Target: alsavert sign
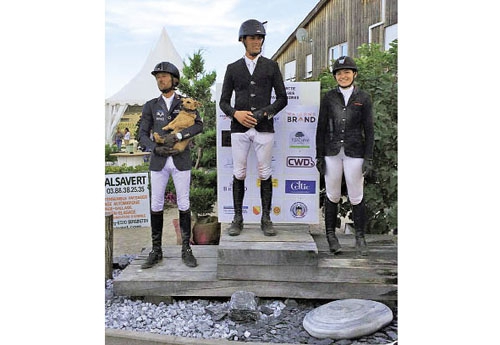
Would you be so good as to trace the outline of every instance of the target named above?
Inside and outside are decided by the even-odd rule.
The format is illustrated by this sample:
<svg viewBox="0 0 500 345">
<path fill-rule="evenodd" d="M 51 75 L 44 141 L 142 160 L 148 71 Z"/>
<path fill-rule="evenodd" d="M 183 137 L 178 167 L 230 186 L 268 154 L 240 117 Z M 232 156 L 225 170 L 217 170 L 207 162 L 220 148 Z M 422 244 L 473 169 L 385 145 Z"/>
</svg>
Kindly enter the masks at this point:
<svg viewBox="0 0 500 345">
<path fill-rule="evenodd" d="M 105 213 L 113 213 L 113 224 L 114 228 L 125 228 L 150 227 L 150 205 L 148 185 L 149 181 L 148 173 L 124 173 L 120 174 L 105 174 Z"/>
</svg>

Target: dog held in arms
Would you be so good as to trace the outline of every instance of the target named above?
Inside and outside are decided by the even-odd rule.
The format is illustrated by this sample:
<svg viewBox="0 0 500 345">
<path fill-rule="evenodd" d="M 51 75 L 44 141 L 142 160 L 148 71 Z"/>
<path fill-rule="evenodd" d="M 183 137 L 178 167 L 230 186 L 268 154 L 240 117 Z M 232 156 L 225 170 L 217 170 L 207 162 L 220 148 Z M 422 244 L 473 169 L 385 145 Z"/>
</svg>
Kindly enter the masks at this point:
<svg viewBox="0 0 500 345">
<path fill-rule="evenodd" d="M 182 130 L 193 125 L 196 115 L 195 111 L 201 104 L 200 102 L 188 97 L 184 97 L 186 98 L 182 98 L 182 104 L 181 109 L 176 118 L 167 125 L 162 128 L 165 131 L 172 131 L 172 133 L 177 134 Z M 176 142 L 172 148 L 180 152 L 184 151 L 187 146 L 191 140 L 191 138 Z M 157 132 L 154 132 L 153 135 L 155 142 L 163 144 L 165 142 L 164 137 L 160 136 Z"/>
</svg>

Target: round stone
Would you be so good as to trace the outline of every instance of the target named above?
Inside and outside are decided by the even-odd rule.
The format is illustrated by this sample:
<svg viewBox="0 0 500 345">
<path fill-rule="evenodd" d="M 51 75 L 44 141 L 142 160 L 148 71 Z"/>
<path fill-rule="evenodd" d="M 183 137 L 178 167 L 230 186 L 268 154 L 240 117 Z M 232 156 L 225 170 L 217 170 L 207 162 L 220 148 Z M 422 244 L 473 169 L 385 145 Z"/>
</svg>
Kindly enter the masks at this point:
<svg viewBox="0 0 500 345">
<path fill-rule="evenodd" d="M 359 299 L 345 299 L 331 302 L 314 309 L 307 313 L 303 321 L 303 327 L 309 334 L 317 338 L 346 339 L 356 338 L 371 334 L 389 324 L 393 318 L 393 314 L 390 308 L 383 304 L 375 301 Z"/>
</svg>

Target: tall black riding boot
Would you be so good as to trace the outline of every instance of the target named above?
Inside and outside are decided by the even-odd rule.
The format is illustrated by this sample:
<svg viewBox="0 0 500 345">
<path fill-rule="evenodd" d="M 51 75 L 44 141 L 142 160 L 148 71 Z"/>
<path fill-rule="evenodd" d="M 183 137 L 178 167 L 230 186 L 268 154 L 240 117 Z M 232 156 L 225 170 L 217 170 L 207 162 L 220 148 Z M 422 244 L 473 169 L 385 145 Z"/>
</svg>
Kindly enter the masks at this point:
<svg viewBox="0 0 500 345">
<path fill-rule="evenodd" d="M 245 192 L 244 185 L 244 180 L 238 180 L 233 175 L 233 182 L 232 189 L 233 197 L 234 217 L 232 222 L 228 230 L 228 234 L 231 236 L 236 236 L 240 234 L 243 228 L 243 218 L 242 213 L 243 201 Z"/>
<path fill-rule="evenodd" d="M 197 263 L 196 258 L 193 256 L 191 246 L 190 248 L 191 226 L 191 214 L 189 209 L 185 211 L 179 211 L 179 225 L 181 230 L 182 246 L 182 260 L 187 266 L 192 267 L 196 267 Z"/>
<path fill-rule="evenodd" d="M 356 249 L 360 254 L 364 256 L 368 255 L 368 251 L 366 241 L 364 236 L 366 228 L 367 222 L 367 216 L 366 207 L 363 200 L 358 204 L 352 206 L 352 212 L 354 224 L 356 241 L 355 243 Z"/>
<path fill-rule="evenodd" d="M 152 250 L 149 254 L 146 262 L 141 265 L 141 268 L 145 269 L 150 268 L 160 261 L 162 258 L 162 241 L 163 219 L 163 211 L 155 212 L 151 211 L 151 226 L 152 246 Z"/>
<path fill-rule="evenodd" d="M 273 226 L 273 224 L 270 218 L 271 205 L 272 199 L 272 175 L 266 180 L 261 180 L 260 190 L 262 209 L 261 225 L 261 229 L 265 236 L 275 236 L 276 232 Z"/>
<path fill-rule="evenodd" d="M 335 230 L 337 221 L 338 209 L 338 204 L 330 201 L 325 194 L 325 201 L 324 205 L 325 209 L 325 230 L 330 252 L 337 254 L 341 251 L 341 247 L 337 237 L 336 238 Z"/>
</svg>

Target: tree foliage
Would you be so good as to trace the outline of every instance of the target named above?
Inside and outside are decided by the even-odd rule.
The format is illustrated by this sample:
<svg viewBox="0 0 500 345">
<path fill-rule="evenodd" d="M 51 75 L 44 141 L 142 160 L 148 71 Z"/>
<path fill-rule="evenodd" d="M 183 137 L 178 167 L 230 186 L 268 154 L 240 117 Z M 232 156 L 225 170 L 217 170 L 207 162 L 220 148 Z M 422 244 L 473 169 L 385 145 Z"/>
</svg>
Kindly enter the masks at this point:
<svg viewBox="0 0 500 345">
<path fill-rule="evenodd" d="M 216 78 L 216 71 L 208 73 L 205 70 L 205 62 L 202 56 L 202 50 L 197 50 L 192 57 L 188 57 L 189 64 L 185 64 L 182 71 L 183 75 L 180 80 L 178 88 L 180 92 L 201 102 L 202 106 L 198 109 L 204 123 L 204 128 L 203 132 L 195 136 L 192 141 L 191 157 L 194 163 L 192 173 L 190 195 L 190 206 L 193 213 L 195 223 L 199 216 L 210 214 L 213 210 L 217 198 L 216 145 L 216 112 L 215 103 L 212 99 L 212 92 L 211 88 L 215 82 Z"/>
<path fill-rule="evenodd" d="M 375 181 L 369 183 L 365 181 L 364 197 L 369 213 L 368 233 L 384 233 L 397 228 L 397 188 L 398 184 L 397 159 L 398 134 L 397 127 L 397 98 L 398 94 L 397 73 L 398 63 L 397 55 L 398 47 L 397 40 L 391 43 L 391 48 L 384 52 L 379 44 L 364 44 L 358 48 L 359 57 L 355 59 L 358 69 L 358 75 L 356 79 L 356 84 L 370 94 L 373 103 L 375 142 L 373 163 L 376 175 Z M 336 85 L 335 80 L 330 72 L 325 71 L 320 76 L 322 95 Z M 340 214 L 345 217 L 351 208 L 346 201 L 340 204 Z"/>
<path fill-rule="evenodd" d="M 185 64 L 182 71 L 183 75 L 180 80 L 178 88 L 183 93 L 201 102 L 202 106 L 198 109 L 204 122 L 204 131 L 193 138 L 194 148 L 192 151 L 192 158 L 194 162 L 194 170 L 201 167 L 208 168 L 216 168 L 216 156 L 215 133 L 216 121 L 215 116 L 216 112 L 215 107 L 215 103 L 212 99 L 212 92 L 211 88 L 215 82 L 216 78 L 216 71 L 208 73 L 205 70 L 205 62 L 202 55 L 202 50 L 197 50 L 192 57 L 188 57 L 189 64 Z"/>
<path fill-rule="evenodd" d="M 214 71 L 207 73 L 204 66 L 205 62 L 202 56 L 202 50 L 197 50 L 192 57 L 188 57 L 189 64 L 185 64 L 182 71 L 183 75 L 180 80 L 178 88 L 181 92 L 197 100 L 203 104 L 200 110 L 200 115 L 204 118 L 205 126 L 210 128 L 215 127 L 215 116 L 211 116 L 211 108 L 215 109 L 215 102 L 211 101 L 212 95 L 211 88 L 215 82 L 216 78 L 216 72 Z M 209 116 L 204 116 L 207 111 Z"/>
</svg>

